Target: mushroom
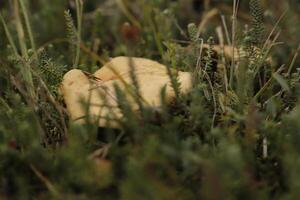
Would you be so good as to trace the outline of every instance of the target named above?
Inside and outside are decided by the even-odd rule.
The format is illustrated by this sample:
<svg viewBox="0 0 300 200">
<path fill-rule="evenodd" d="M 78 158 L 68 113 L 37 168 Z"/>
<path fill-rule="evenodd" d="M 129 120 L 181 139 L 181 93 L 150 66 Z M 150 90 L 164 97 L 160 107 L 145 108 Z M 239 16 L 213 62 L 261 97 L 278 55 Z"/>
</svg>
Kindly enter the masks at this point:
<svg viewBox="0 0 300 200">
<path fill-rule="evenodd" d="M 118 122 L 109 119 L 121 119 L 123 116 L 118 106 L 117 97 L 115 89 L 116 85 L 123 91 L 133 109 L 137 110 L 138 106 L 130 92 L 133 85 L 133 81 L 130 75 L 133 68 L 139 87 L 140 97 L 143 103 L 152 107 L 159 107 L 162 105 L 161 98 L 161 91 L 165 86 L 166 90 L 166 100 L 169 102 L 175 98 L 175 93 L 171 85 L 170 78 L 167 71 L 167 67 L 155 61 L 143 58 L 115 57 L 92 75 L 77 69 L 73 69 L 65 74 L 60 89 L 64 99 L 71 119 L 76 122 L 83 123 L 85 122 L 85 117 L 87 116 L 101 127 L 118 128 Z M 178 80 L 181 84 L 180 91 L 184 93 L 188 92 L 192 86 L 191 80 L 193 75 L 189 72 L 184 72 L 172 70 L 172 73 L 177 72 Z"/>
</svg>

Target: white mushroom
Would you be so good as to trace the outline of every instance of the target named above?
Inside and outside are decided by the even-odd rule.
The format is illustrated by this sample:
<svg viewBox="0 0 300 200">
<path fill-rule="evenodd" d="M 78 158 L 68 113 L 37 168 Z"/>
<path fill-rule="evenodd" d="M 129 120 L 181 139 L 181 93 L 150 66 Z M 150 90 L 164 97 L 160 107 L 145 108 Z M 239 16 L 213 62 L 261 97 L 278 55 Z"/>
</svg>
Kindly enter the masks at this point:
<svg viewBox="0 0 300 200">
<path fill-rule="evenodd" d="M 72 70 L 65 74 L 64 78 L 61 85 L 61 92 L 63 96 L 71 119 L 78 122 L 84 122 L 84 118 L 88 115 L 92 121 L 96 122 L 100 127 L 118 127 L 118 123 L 111 120 L 107 120 L 106 118 L 117 119 L 122 119 L 122 114 L 118 107 L 117 99 L 115 91 L 115 85 L 119 86 L 126 96 L 131 105 L 134 110 L 139 109 L 130 92 L 130 87 L 132 87 L 132 79 L 130 75 L 131 66 L 133 66 L 136 78 L 139 86 L 142 102 L 150 106 L 157 107 L 161 107 L 161 99 L 160 95 L 163 87 L 166 87 L 166 99 L 170 101 L 175 98 L 175 94 L 170 82 L 170 78 L 167 72 L 167 67 L 153 60 L 141 58 L 118 57 L 113 59 L 102 67 L 102 68 L 95 72 L 93 76 L 89 76 L 77 69 Z M 179 82 L 181 83 L 180 89 L 182 93 L 187 93 L 192 86 L 191 80 L 192 76 L 191 73 L 178 71 L 177 73 Z M 84 107 L 84 101 L 88 106 Z"/>
</svg>

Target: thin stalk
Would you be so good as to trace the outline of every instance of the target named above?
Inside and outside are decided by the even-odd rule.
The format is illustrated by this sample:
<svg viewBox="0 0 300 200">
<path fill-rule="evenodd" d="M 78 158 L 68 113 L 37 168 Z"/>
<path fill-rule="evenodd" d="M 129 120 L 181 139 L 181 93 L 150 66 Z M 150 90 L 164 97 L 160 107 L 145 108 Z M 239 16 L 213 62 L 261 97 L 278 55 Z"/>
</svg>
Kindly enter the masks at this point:
<svg viewBox="0 0 300 200">
<path fill-rule="evenodd" d="M 208 74 L 206 74 L 208 73 L 204 71 L 204 74 L 208 82 L 211 89 L 213 99 L 214 109 L 212 120 L 211 125 L 211 129 L 215 128 L 214 127 L 215 121 L 217 114 L 217 107 L 216 96 L 214 88 L 211 80 Z"/>
<path fill-rule="evenodd" d="M 77 0 L 75 1 L 76 5 L 77 22 L 77 36 L 76 53 L 74 63 L 74 64 L 73 68 L 77 68 L 79 64 L 80 54 L 81 39 L 82 23 L 83 4 L 82 0 Z"/>
<path fill-rule="evenodd" d="M 32 67 L 26 62 L 29 60 L 28 50 L 26 45 L 25 34 L 21 19 L 20 14 L 19 5 L 18 0 L 14 0 L 14 13 L 17 33 L 21 50 L 23 58 L 21 58 L 22 63 L 24 64 L 21 68 L 21 73 L 23 76 L 24 81 L 28 84 L 27 87 L 29 94 L 31 98 L 35 98 L 34 86 L 31 72 L 30 68 Z"/>
<path fill-rule="evenodd" d="M 123 1 L 124 0 L 116 0 L 117 5 L 123 13 L 129 20 L 132 24 L 140 29 L 141 27 L 141 25 L 136 18 L 132 15 Z"/>
<path fill-rule="evenodd" d="M 9 43 L 12 48 L 14 55 L 18 58 L 20 58 L 20 56 L 18 52 L 17 48 L 15 44 L 11 34 L 3 17 L 0 12 L 0 19 L 4 28 L 5 33 Z"/>
<path fill-rule="evenodd" d="M 226 22 L 225 17 L 224 15 L 221 15 L 221 18 L 223 26 L 225 31 L 227 42 L 228 45 L 231 46 L 231 42 L 229 34 L 228 27 Z"/>
<path fill-rule="evenodd" d="M 274 78 L 272 75 L 270 78 L 265 84 L 255 95 L 252 100 L 252 101 L 256 101 L 271 85 L 274 79 Z M 285 65 L 283 65 L 274 73 L 280 73 L 283 69 Z"/>
<path fill-rule="evenodd" d="M 261 51 L 263 52 L 263 56 L 262 58 L 258 60 L 258 65 L 256 66 L 255 73 L 254 72 L 255 76 L 259 71 L 264 62 L 267 58 L 272 48 L 276 43 L 276 42 L 280 35 L 281 31 L 279 31 L 275 36 L 273 40 L 271 42 L 268 47 L 265 47 L 268 49 Z"/>
<path fill-rule="evenodd" d="M 0 97 L 0 105 L 1 105 L 6 109 L 8 113 L 11 113 L 13 110 L 12 109 L 3 98 Z"/>
<path fill-rule="evenodd" d="M 227 73 L 226 62 L 224 48 L 225 47 L 224 40 L 223 32 L 221 27 L 220 26 L 216 28 L 216 31 L 220 42 L 221 52 L 221 56 L 223 71 L 224 69 L 223 76 L 225 92 L 227 95 L 228 91 L 228 80 Z"/>
<path fill-rule="evenodd" d="M 233 7 L 232 24 L 232 53 L 232 57 L 230 73 L 230 78 L 229 82 L 231 89 L 233 86 L 233 81 L 235 65 L 235 49 L 236 41 L 235 43 L 236 38 L 236 34 L 237 16 L 238 8 L 239 4 L 239 0 L 234 0 L 233 3 Z"/>
<path fill-rule="evenodd" d="M 209 21 L 210 20 L 219 14 L 219 10 L 215 8 L 211 10 L 205 14 L 204 15 L 202 18 L 201 22 L 198 26 L 197 34 L 197 38 L 199 38 L 205 27 Z"/>
<path fill-rule="evenodd" d="M 34 173 L 39 179 L 39 180 L 43 182 L 46 187 L 53 197 L 55 197 L 59 199 L 60 197 L 60 195 L 58 191 L 49 179 L 45 176 L 32 164 L 30 164 L 30 167 L 31 169 Z"/>
<path fill-rule="evenodd" d="M 262 52 L 264 52 L 264 51 L 267 46 L 269 41 L 274 33 L 276 29 L 279 25 L 279 24 L 285 15 L 286 15 L 287 11 L 286 9 L 279 18 L 272 29 L 266 40 L 262 49 Z"/>
<path fill-rule="evenodd" d="M 30 42 L 31 43 L 31 47 L 35 55 L 37 56 L 36 51 L 35 43 L 32 30 L 30 22 L 28 15 L 28 13 L 25 5 L 24 0 L 19 0 L 22 12 L 24 17 L 25 23 L 27 30 Z"/>
<path fill-rule="evenodd" d="M 164 52 L 162 44 L 160 35 L 156 30 L 155 25 L 152 19 L 150 17 L 149 22 L 151 27 L 154 35 L 156 45 L 162 57 L 163 57 Z"/>
<path fill-rule="evenodd" d="M 292 61 L 288 69 L 287 75 L 289 76 L 290 75 L 294 65 L 299 54 L 300 48 L 300 43 L 299 45 L 294 56 L 293 57 Z"/>
<path fill-rule="evenodd" d="M 195 73 L 194 73 L 196 78 L 198 79 L 200 77 L 201 69 L 201 63 L 203 48 L 204 43 L 203 39 L 200 39 L 200 44 L 199 53 L 196 65 Z"/>
<path fill-rule="evenodd" d="M 164 52 L 162 43 L 160 35 L 157 31 L 156 28 L 155 23 L 151 17 L 151 11 L 147 6 L 148 5 L 143 5 L 146 6 L 146 11 L 145 10 L 146 19 L 148 22 L 153 33 L 154 39 L 155 39 L 155 43 L 159 51 L 161 56 L 163 57 Z"/>
<path fill-rule="evenodd" d="M 28 55 L 26 43 L 25 39 L 25 35 L 24 30 L 23 28 L 19 10 L 19 4 L 17 0 L 14 0 L 14 12 L 16 27 L 18 37 L 19 41 L 19 44 L 21 49 L 22 55 L 25 59 L 26 60 L 28 59 Z"/>
</svg>

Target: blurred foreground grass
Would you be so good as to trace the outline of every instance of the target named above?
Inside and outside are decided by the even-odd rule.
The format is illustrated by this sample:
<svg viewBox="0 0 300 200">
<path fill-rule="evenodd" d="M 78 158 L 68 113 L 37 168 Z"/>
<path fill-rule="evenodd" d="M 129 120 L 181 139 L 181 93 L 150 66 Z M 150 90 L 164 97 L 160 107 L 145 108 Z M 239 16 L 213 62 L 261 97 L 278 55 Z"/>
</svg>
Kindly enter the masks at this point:
<svg viewBox="0 0 300 200">
<path fill-rule="evenodd" d="M 9 0 L 0 2 L 1 18 L 0 37 L 0 199 L 218 199 L 297 199 L 300 194 L 300 109 L 298 104 L 300 75 L 298 54 L 300 38 L 299 17 L 300 5 L 297 0 L 283 1 L 259 0 L 241 1 L 239 6 L 233 6 L 232 1 L 196 0 L 102 0 L 73 0 Z M 92 73 L 110 58 L 121 55 L 150 58 L 177 69 L 193 72 L 195 76 L 194 87 L 188 95 L 180 95 L 172 105 L 164 105 L 159 113 L 154 109 L 146 108 L 140 113 L 134 113 L 121 93 L 118 100 L 125 117 L 120 122 L 120 130 L 100 128 L 95 124 L 77 125 L 68 120 L 63 101 L 57 90 L 65 72 L 75 67 Z M 242 51 L 243 55 L 229 59 L 220 52 L 214 52 L 213 45 L 233 45 Z M 233 12 L 233 7 L 238 7 L 238 12 Z M 176 86 L 176 77 L 171 77 Z"/>
</svg>

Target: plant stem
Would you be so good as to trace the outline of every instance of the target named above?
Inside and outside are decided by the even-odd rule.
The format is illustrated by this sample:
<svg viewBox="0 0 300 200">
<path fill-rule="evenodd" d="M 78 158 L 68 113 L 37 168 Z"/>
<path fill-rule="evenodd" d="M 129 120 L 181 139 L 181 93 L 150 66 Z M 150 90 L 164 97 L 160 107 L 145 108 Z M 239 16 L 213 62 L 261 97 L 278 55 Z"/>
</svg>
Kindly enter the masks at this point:
<svg viewBox="0 0 300 200">
<path fill-rule="evenodd" d="M 23 12 L 24 20 L 25 18 L 25 23 L 27 30 L 29 38 L 31 45 L 31 47 L 35 55 L 36 59 L 38 58 L 38 54 L 36 54 L 36 50 L 35 43 L 33 35 L 32 30 L 29 19 L 27 10 L 25 5 L 24 0 L 19 0 L 22 12 Z"/>
<path fill-rule="evenodd" d="M 82 16 L 83 8 L 83 4 L 82 0 L 76 0 L 76 5 L 77 21 L 77 36 L 76 53 L 73 68 L 77 68 L 79 64 L 80 54 L 81 35 L 82 27 Z"/>
<path fill-rule="evenodd" d="M 233 81 L 235 65 L 235 46 L 236 34 L 237 16 L 238 8 L 239 4 L 239 0 L 234 0 L 233 3 L 233 7 L 232 24 L 232 53 L 232 57 L 230 73 L 230 78 L 229 83 L 231 89 L 233 86 Z"/>
</svg>

